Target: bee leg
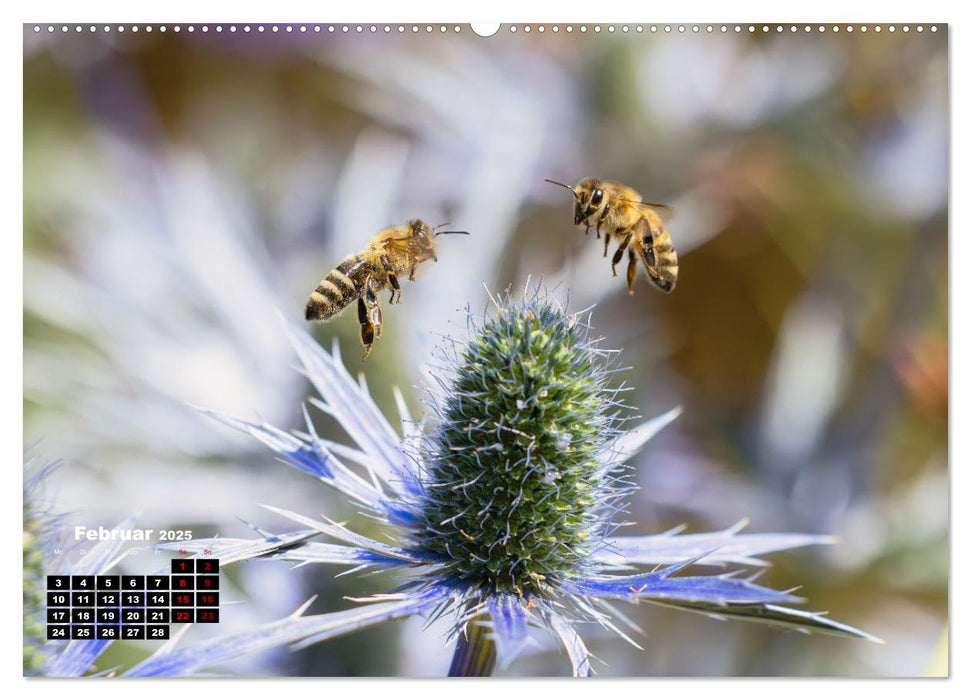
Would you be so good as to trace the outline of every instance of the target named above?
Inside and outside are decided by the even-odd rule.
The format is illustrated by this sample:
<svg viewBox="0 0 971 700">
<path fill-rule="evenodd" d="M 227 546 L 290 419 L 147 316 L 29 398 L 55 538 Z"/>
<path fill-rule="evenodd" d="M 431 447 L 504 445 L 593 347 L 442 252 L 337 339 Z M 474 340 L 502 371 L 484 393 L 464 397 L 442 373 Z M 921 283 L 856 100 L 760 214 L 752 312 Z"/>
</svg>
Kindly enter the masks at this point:
<svg viewBox="0 0 971 700">
<path fill-rule="evenodd" d="M 382 333 L 382 313 L 377 295 L 370 278 L 368 278 L 366 286 L 366 302 L 369 320 L 375 329 L 375 336 L 380 338 Z"/>
<path fill-rule="evenodd" d="M 358 300 L 358 314 L 361 325 L 361 340 L 365 350 L 362 361 L 366 361 L 375 339 L 381 337 L 382 325 L 382 314 L 379 302 L 372 283 L 372 278 L 368 277 L 365 284 L 365 292 Z"/>
<path fill-rule="evenodd" d="M 416 270 L 417 265 L 413 265 L 410 270 L 409 275 L 409 281 L 414 281 L 416 280 L 415 276 Z"/>
<path fill-rule="evenodd" d="M 633 250 L 628 251 L 629 261 L 627 272 L 627 283 L 630 296 L 633 294 L 633 287 L 636 275 L 637 267 L 637 261 Z"/>
<path fill-rule="evenodd" d="M 600 227 L 608 215 L 610 211 L 611 207 L 609 200 L 608 200 L 603 210 L 598 219 L 597 228 L 597 238 L 600 239 Z M 609 242 L 610 235 L 608 231 L 605 235 Z M 606 248 L 605 253 L 604 257 L 606 257 Z"/>
<path fill-rule="evenodd" d="M 374 339 L 374 330 L 368 319 L 367 309 L 363 297 L 358 297 L 358 315 L 361 326 L 361 342 L 365 349 L 364 354 L 362 358 L 362 362 L 366 361 L 371 349 Z"/>
<path fill-rule="evenodd" d="M 389 303 L 394 305 L 396 296 L 399 304 L 401 297 L 401 288 L 394 270 L 389 260 L 386 256 L 382 255 L 380 261 L 384 270 L 387 274 L 392 291 Z"/>
<path fill-rule="evenodd" d="M 612 262 L 612 268 L 613 276 L 617 276 L 616 267 L 622 259 L 624 252 L 627 248 L 632 237 L 628 234 L 620 243 L 618 248 L 613 257 Z"/>
<path fill-rule="evenodd" d="M 604 250 L 603 257 L 607 257 L 608 248 L 611 238 L 610 232 L 605 234 Z"/>
</svg>

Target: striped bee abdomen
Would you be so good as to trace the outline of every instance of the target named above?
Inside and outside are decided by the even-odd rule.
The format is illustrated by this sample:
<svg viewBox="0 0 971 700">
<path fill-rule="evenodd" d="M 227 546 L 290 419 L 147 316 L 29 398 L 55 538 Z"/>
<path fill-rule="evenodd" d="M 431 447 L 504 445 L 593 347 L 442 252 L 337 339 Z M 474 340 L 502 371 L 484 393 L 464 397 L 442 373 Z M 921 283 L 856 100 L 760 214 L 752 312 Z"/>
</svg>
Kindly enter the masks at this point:
<svg viewBox="0 0 971 700">
<path fill-rule="evenodd" d="M 654 236 L 649 258 L 651 264 L 648 268 L 649 275 L 654 285 L 666 293 L 672 292 L 678 280 L 678 258 L 669 234 L 662 230 Z"/>
<path fill-rule="evenodd" d="M 311 294 L 306 307 L 306 319 L 321 321 L 331 318 L 360 296 L 361 291 L 367 276 L 367 262 L 361 255 L 351 255 L 346 258 L 320 282 Z"/>
</svg>

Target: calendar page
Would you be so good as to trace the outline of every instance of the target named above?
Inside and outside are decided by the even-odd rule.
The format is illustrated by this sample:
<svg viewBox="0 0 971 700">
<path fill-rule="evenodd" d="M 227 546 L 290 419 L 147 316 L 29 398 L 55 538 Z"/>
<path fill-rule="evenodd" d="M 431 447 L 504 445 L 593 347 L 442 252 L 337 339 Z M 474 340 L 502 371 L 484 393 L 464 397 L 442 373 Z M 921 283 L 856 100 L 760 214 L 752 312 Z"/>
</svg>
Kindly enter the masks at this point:
<svg viewBox="0 0 971 700">
<path fill-rule="evenodd" d="M 945 23 L 631 23 L 27 23 L 23 25 L 23 363 L 24 675 L 32 677 L 895 677 L 948 676 L 949 26 Z"/>
</svg>

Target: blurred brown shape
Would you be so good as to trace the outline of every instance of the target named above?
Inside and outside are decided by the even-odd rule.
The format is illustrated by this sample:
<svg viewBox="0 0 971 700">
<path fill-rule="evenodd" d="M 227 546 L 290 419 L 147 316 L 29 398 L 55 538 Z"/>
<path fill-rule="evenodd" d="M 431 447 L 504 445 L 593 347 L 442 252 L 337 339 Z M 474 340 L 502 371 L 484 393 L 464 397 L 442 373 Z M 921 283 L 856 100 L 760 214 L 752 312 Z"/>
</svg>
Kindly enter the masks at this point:
<svg viewBox="0 0 971 700">
<path fill-rule="evenodd" d="M 908 334 L 897 344 L 892 357 L 892 365 L 896 374 L 914 405 L 924 418 L 941 424 L 946 423 L 948 414 L 948 348 L 946 339 L 931 331 L 917 331 Z"/>
</svg>

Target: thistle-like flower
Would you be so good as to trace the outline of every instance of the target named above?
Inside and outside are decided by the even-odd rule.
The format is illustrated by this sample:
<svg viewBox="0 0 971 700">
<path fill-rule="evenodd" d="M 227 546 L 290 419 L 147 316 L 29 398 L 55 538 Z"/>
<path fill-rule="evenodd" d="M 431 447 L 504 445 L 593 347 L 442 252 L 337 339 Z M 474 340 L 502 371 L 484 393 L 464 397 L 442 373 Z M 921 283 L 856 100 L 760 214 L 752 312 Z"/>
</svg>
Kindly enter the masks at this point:
<svg viewBox="0 0 971 700">
<path fill-rule="evenodd" d="M 736 571 L 688 575 L 688 566 L 767 565 L 758 554 L 831 541 L 828 537 L 804 534 L 739 534 L 740 525 L 715 533 L 684 535 L 677 530 L 653 535 L 620 535 L 625 501 L 635 487 L 623 462 L 680 412 L 676 409 L 625 432 L 618 428 L 623 405 L 608 384 L 615 369 L 580 315 L 565 313 L 540 292 L 521 302 L 502 301 L 492 319 L 471 322 L 468 343 L 451 345 L 444 353 L 438 395 L 429 401 L 431 417 L 421 429 L 412 421 L 401 395 L 397 394 L 403 436 L 399 436 L 375 406 L 365 385 L 352 380 L 336 353 L 328 354 L 302 330 L 290 331 L 305 373 L 322 397 L 310 401 L 338 421 L 357 446 L 339 444 L 320 437 L 306 411 L 306 432 L 290 434 L 269 425 L 209 414 L 261 440 L 291 464 L 337 490 L 370 515 L 391 526 L 391 541 L 372 539 L 341 524 L 271 508 L 306 528 L 283 536 L 260 532 L 260 538 L 198 540 L 187 546 L 208 549 L 224 563 L 259 558 L 399 571 L 403 583 L 395 591 L 353 600 L 362 604 L 345 611 L 290 619 L 275 626 L 272 639 L 305 645 L 396 618 L 454 615 L 456 644 L 451 675 L 486 675 L 509 664 L 525 646 L 531 628 L 547 628 L 565 647 L 575 675 L 591 674 L 590 655 L 575 628 L 577 622 L 595 622 L 627 638 L 619 626 L 629 624 L 611 601 L 645 601 L 721 617 L 734 617 L 850 637 L 874 638 L 818 614 L 788 607 L 801 600 L 790 593 L 767 588 Z M 165 660 L 149 658 L 145 671 Z M 213 660 L 202 653 L 200 667 Z M 323 534 L 330 542 L 309 541 Z"/>
</svg>

